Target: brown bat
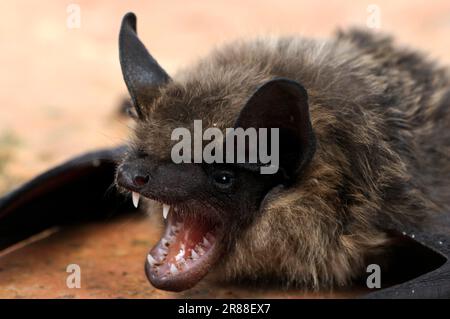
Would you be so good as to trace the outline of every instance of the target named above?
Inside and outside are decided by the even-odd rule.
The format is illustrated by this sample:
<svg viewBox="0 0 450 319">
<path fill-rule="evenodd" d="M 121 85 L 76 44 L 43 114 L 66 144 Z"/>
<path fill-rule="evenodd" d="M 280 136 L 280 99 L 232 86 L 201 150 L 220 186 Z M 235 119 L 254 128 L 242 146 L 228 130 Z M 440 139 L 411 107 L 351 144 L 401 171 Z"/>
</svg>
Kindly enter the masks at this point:
<svg viewBox="0 0 450 319">
<path fill-rule="evenodd" d="M 348 284 L 365 272 L 369 260 L 383 262 L 382 256 L 392 239 L 389 229 L 405 225 L 423 226 L 429 217 L 450 207 L 450 83 L 448 71 L 427 60 L 419 53 L 394 46 L 390 38 L 356 30 L 341 32 L 328 41 L 288 37 L 233 42 L 218 49 L 195 64 L 170 77 L 149 53 L 137 37 L 135 14 L 129 13 L 123 19 L 120 34 L 120 60 L 124 78 L 135 108 L 136 124 L 129 149 L 117 169 L 116 182 L 121 189 L 132 192 L 136 203 L 140 196 L 161 202 L 166 218 L 165 233 L 148 255 L 145 272 L 153 286 L 163 289 L 178 291 L 190 288 L 211 272 L 220 280 L 264 282 L 270 280 L 284 286 L 299 286 L 314 289 Z M 178 127 L 193 128 L 193 120 L 202 120 L 203 127 L 232 128 L 280 128 L 280 165 L 276 174 L 264 175 L 257 170 L 258 164 L 243 165 L 230 163 L 173 163 L 171 132 Z"/>
</svg>

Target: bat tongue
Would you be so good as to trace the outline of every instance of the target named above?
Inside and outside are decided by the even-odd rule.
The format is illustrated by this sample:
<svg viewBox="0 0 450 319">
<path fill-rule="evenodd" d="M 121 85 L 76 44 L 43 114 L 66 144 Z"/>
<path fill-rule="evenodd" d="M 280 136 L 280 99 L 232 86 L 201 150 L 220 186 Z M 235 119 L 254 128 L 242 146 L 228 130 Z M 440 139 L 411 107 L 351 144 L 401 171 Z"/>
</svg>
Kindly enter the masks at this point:
<svg viewBox="0 0 450 319">
<path fill-rule="evenodd" d="M 163 236 L 153 249 L 148 254 L 145 268 L 147 277 L 153 286 L 160 289 L 174 291 L 180 291 L 188 289 L 192 287 L 203 278 L 216 263 L 221 256 L 220 233 L 218 227 L 212 223 L 191 216 L 182 218 L 170 213 L 165 232 Z"/>
</svg>

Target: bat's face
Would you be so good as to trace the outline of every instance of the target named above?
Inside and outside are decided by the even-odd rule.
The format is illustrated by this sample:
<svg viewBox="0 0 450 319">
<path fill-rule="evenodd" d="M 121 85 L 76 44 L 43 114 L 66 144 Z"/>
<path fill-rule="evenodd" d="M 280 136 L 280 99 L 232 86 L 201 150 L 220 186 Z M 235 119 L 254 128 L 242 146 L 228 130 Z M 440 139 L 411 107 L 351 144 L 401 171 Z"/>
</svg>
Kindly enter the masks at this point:
<svg viewBox="0 0 450 319">
<path fill-rule="evenodd" d="M 151 155 L 131 153 L 118 169 L 117 182 L 120 186 L 163 204 L 163 214 L 166 219 L 166 229 L 158 244 L 150 251 L 146 265 L 146 273 L 153 285 L 159 288 L 178 291 L 191 287 L 201 279 L 227 250 L 234 240 L 234 235 L 239 233 L 250 223 L 262 200 L 269 190 L 279 183 L 279 175 L 264 175 L 228 164 L 175 164 L 169 161 L 154 160 Z"/>
<path fill-rule="evenodd" d="M 146 274 L 153 285 L 162 289 L 178 291 L 190 288 L 208 273 L 211 268 L 220 262 L 222 256 L 230 252 L 247 228 L 257 217 L 269 193 L 278 186 L 290 184 L 313 157 L 315 143 L 309 119 L 306 91 L 299 83 L 284 79 L 277 79 L 262 83 L 255 83 L 256 90 L 240 102 L 229 105 L 210 87 L 202 90 L 191 83 L 178 84 L 176 80 L 172 80 L 148 53 L 135 34 L 135 15 L 126 15 L 123 21 L 120 37 L 120 54 L 123 74 L 136 110 L 136 136 L 127 155 L 117 169 L 116 185 L 131 192 L 135 205 L 141 195 L 162 203 L 166 228 L 162 238 L 149 253 L 146 264 Z M 202 120 L 205 128 L 214 127 L 222 131 L 226 128 L 259 129 L 277 129 L 277 139 L 272 139 L 273 133 L 267 135 L 271 155 L 277 157 L 277 168 L 270 173 L 263 173 L 261 168 L 267 166 L 259 157 L 256 162 L 235 162 L 235 155 L 226 160 L 230 150 L 236 155 L 240 150 L 236 148 L 231 149 L 226 146 L 227 134 L 221 142 L 223 153 L 220 161 L 175 160 L 174 155 L 173 131 L 183 126 L 194 136 L 192 126 L 195 120 Z M 246 146 L 243 152 L 248 155 L 250 147 Z M 261 145 L 261 140 L 257 140 L 257 145 Z M 238 96 L 245 95 L 240 91 Z"/>
</svg>

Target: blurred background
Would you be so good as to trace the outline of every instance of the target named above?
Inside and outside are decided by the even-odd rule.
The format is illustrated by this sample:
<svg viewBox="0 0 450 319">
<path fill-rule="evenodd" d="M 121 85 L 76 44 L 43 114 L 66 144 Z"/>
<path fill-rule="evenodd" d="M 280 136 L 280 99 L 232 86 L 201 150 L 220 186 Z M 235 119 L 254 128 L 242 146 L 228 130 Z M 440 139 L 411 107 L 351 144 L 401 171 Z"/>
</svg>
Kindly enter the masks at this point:
<svg viewBox="0 0 450 319">
<path fill-rule="evenodd" d="M 90 0 L 67 1 L 63 0 L 1 0 L 0 8 L 0 195 L 48 168 L 82 152 L 123 143 L 127 137 L 131 122 L 118 111 L 127 93 L 120 70 L 118 55 L 118 33 L 122 15 L 131 10 L 138 15 L 138 34 L 152 54 L 169 73 L 189 64 L 222 43 L 240 37 L 248 38 L 260 35 L 294 34 L 311 37 L 330 37 L 337 28 L 356 26 L 394 35 L 399 44 L 420 49 L 444 64 L 450 64 L 450 1 L 411 0 L 383 1 L 217 0 L 150 0 L 146 1 Z M 142 265 L 148 250 L 158 239 L 158 228 L 149 220 L 122 219 L 99 226 L 94 224 L 50 234 L 44 239 L 14 251 L 0 260 L 0 298 L 52 298 L 209 297 L 301 297 L 300 292 L 237 289 L 203 282 L 189 291 L 178 294 L 159 291 L 149 285 L 144 275 Z M 82 289 L 72 290 L 66 287 L 66 266 L 75 262 L 83 268 Z M 334 296 L 319 294 L 320 298 Z"/>
<path fill-rule="evenodd" d="M 45 169 L 83 151 L 118 144 L 126 140 L 128 120 L 117 115 L 121 98 L 127 94 L 119 67 L 117 41 L 121 18 L 128 10 L 137 13 L 139 35 L 163 67 L 170 73 L 202 56 L 215 46 L 238 37 L 250 37 L 263 34 L 295 34 L 314 37 L 328 37 L 337 29 L 355 25 L 394 35 L 400 44 L 416 47 L 445 63 L 450 63 L 450 1 L 406 1 L 311 1 L 289 0 L 194 0 L 103 1 L 83 0 L 74 1 L 54 0 L 37 1 L 3 0 L 0 6 L 0 194 L 7 191 Z"/>
</svg>

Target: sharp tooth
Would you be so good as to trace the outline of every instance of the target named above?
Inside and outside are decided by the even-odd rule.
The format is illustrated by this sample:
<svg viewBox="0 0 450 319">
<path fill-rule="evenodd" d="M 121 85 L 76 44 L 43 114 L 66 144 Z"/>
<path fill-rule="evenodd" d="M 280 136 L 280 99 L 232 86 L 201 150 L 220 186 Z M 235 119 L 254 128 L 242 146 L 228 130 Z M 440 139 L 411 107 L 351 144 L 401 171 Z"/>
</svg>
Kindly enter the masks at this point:
<svg viewBox="0 0 450 319">
<path fill-rule="evenodd" d="M 194 251 L 196 250 L 192 250 L 191 253 L 192 258 L 195 259 L 199 258 L 199 255 Z"/>
<path fill-rule="evenodd" d="M 175 255 L 175 260 L 178 261 L 182 259 L 183 259 L 183 257 L 185 253 L 183 249 L 182 248 L 176 256 Z"/>
<path fill-rule="evenodd" d="M 205 252 L 201 246 L 199 245 L 198 244 L 195 248 L 201 256 L 202 255 L 205 253 Z"/>
<path fill-rule="evenodd" d="M 149 253 L 147 258 L 150 265 L 151 266 L 155 265 L 157 262 L 152 256 L 151 253 L 150 255 Z"/>
<path fill-rule="evenodd" d="M 179 272 L 177 268 L 174 264 L 171 264 L 170 269 L 170 273 L 173 275 L 177 274 Z"/>
<path fill-rule="evenodd" d="M 164 204 L 163 205 L 163 215 L 164 219 L 167 219 L 168 214 L 170 209 L 170 205 Z"/>
<path fill-rule="evenodd" d="M 132 192 L 132 198 L 133 206 L 134 204 L 135 208 L 138 208 L 139 200 L 140 198 L 140 194 L 135 192 Z"/>
<path fill-rule="evenodd" d="M 209 247 L 211 244 L 210 243 L 206 238 L 205 236 L 203 239 L 203 245 L 207 247 Z"/>
</svg>

